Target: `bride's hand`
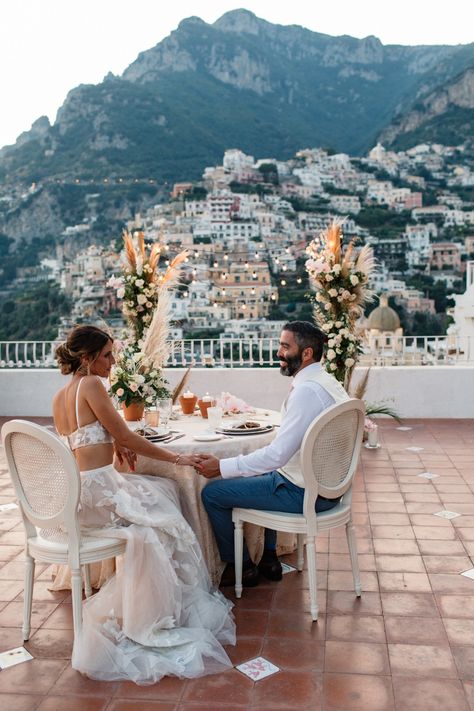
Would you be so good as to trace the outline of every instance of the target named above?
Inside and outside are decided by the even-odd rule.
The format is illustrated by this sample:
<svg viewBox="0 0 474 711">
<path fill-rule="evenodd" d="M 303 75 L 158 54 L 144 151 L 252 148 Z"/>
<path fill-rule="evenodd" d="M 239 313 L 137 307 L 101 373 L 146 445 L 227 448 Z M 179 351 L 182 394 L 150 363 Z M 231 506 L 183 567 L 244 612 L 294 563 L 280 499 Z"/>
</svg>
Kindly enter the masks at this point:
<svg viewBox="0 0 474 711">
<path fill-rule="evenodd" d="M 114 451 L 116 456 L 121 466 L 125 460 L 128 464 L 131 471 L 135 471 L 135 465 L 137 458 L 136 453 L 127 448 L 121 446 L 114 442 Z"/>
<path fill-rule="evenodd" d="M 198 461 L 196 455 L 179 455 L 179 461 L 176 463 L 180 466 L 186 466 L 195 467 Z"/>
</svg>

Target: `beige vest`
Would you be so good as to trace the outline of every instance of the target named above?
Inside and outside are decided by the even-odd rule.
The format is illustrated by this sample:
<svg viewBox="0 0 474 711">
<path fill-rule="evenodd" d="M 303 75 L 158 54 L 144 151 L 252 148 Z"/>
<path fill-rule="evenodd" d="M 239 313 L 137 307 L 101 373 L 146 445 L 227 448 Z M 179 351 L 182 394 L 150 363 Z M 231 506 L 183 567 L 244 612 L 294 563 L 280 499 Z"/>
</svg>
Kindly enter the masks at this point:
<svg viewBox="0 0 474 711">
<path fill-rule="evenodd" d="M 336 378 L 323 369 L 317 371 L 314 375 L 306 380 L 318 383 L 334 400 L 334 404 L 338 404 L 348 400 L 349 396 L 343 387 Z M 304 481 L 300 466 L 300 450 L 298 450 L 283 468 L 282 466 L 278 471 L 294 484 L 304 489 Z M 284 402 L 281 409 L 282 420 L 286 413 L 286 408 L 287 398 Z M 303 433 L 302 438 L 303 439 L 305 433 Z"/>
</svg>

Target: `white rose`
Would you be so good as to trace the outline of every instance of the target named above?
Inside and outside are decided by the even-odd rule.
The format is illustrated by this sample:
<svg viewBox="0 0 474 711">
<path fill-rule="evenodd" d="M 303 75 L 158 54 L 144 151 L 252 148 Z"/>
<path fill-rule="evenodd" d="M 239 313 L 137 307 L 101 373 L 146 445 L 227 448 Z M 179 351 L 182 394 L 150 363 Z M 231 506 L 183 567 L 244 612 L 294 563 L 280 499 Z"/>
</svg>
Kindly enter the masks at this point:
<svg viewBox="0 0 474 711">
<path fill-rule="evenodd" d="M 329 360 L 333 360 L 336 358 L 336 354 L 334 350 L 333 349 L 329 349 L 326 354 L 326 358 Z"/>
<path fill-rule="evenodd" d="M 332 298 L 337 297 L 338 293 L 336 289 L 332 288 L 328 291 L 329 296 Z"/>
<path fill-rule="evenodd" d="M 329 311 L 331 309 L 331 305 L 330 303 L 326 303 L 324 307 L 326 311 Z"/>
<path fill-rule="evenodd" d="M 346 359 L 345 364 L 346 367 L 351 367 L 355 364 L 355 360 L 352 358 L 350 357 Z"/>
<path fill-rule="evenodd" d="M 334 339 L 332 339 L 328 341 L 328 347 L 331 348 L 335 345 L 335 343 Z"/>
<path fill-rule="evenodd" d="M 326 282 L 330 282 L 334 279 L 333 275 L 329 274 L 326 274 L 325 279 Z"/>
<path fill-rule="evenodd" d="M 337 275 L 341 272 L 341 265 L 339 264 L 335 264 L 333 267 L 332 271 Z"/>
<path fill-rule="evenodd" d="M 124 389 L 122 388 L 118 388 L 116 392 L 116 394 L 118 397 L 122 397 L 124 394 Z"/>
<path fill-rule="evenodd" d="M 138 390 L 138 386 L 135 382 L 131 382 L 129 385 L 129 389 L 133 392 L 137 392 Z"/>
<path fill-rule="evenodd" d="M 352 275 L 351 274 L 350 279 L 351 284 L 355 286 L 356 285 L 359 283 L 359 279 L 356 275 Z"/>
<path fill-rule="evenodd" d="M 137 352 L 133 354 L 132 358 L 134 362 L 138 362 L 139 361 L 144 357 L 144 353 L 142 352 Z"/>
<path fill-rule="evenodd" d="M 322 330 L 327 332 L 331 330 L 333 324 L 331 323 L 333 322 L 329 322 L 322 325 Z"/>
<path fill-rule="evenodd" d="M 144 376 L 140 374 L 137 374 L 133 376 L 133 380 L 140 385 L 144 383 L 145 381 L 145 380 Z"/>
<path fill-rule="evenodd" d="M 144 280 L 142 279 L 136 279 L 135 283 L 137 287 L 142 288 L 144 285 Z"/>
<path fill-rule="evenodd" d="M 121 299 L 123 298 L 125 294 L 125 290 L 124 287 L 120 287 L 117 291 L 117 298 Z"/>
<path fill-rule="evenodd" d="M 337 369 L 337 365 L 335 363 L 331 363 L 330 366 L 329 366 L 332 371 L 335 371 Z"/>
<path fill-rule="evenodd" d="M 147 297 L 143 294 L 138 294 L 137 297 L 137 301 L 139 305 L 144 305 L 147 301 Z"/>
<path fill-rule="evenodd" d="M 343 323 L 340 321 L 336 321 L 334 325 L 335 325 L 335 327 L 339 329 L 340 328 L 342 327 Z"/>
</svg>

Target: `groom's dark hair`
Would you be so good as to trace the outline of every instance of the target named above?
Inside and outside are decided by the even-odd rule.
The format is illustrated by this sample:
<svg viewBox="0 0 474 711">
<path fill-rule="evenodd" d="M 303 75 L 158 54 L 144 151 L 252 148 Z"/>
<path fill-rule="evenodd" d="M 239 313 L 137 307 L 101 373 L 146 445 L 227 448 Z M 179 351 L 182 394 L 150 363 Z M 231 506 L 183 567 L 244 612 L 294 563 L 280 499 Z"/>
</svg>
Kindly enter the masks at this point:
<svg viewBox="0 0 474 711">
<path fill-rule="evenodd" d="M 312 323 L 307 321 L 295 321 L 291 322 L 287 322 L 282 329 L 293 333 L 297 344 L 301 350 L 308 347 L 312 349 L 313 353 L 313 357 L 316 362 L 320 361 L 322 357 L 324 344 L 326 339 L 326 335 Z"/>
</svg>

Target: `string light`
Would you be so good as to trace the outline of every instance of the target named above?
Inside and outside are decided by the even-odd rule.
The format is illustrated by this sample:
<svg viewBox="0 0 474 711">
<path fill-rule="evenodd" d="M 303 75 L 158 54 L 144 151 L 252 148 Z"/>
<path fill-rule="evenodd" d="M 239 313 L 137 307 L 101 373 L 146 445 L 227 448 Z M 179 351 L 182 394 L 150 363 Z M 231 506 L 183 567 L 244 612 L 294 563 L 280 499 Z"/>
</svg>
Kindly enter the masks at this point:
<svg viewBox="0 0 474 711">
<path fill-rule="evenodd" d="M 300 284 L 302 283 L 302 281 L 301 277 L 298 277 L 297 279 L 297 283 Z"/>
<path fill-rule="evenodd" d="M 280 283 L 281 283 L 282 286 L 286 286 L 286 280 L 282 279 Z"/>
<path fill-rule="evenodd" d="M 250 268 L 249 267 L 249 263 L 246 261 L 244 266 L 245 266 L 246 269 Z"/>
<path fill-rule="evenodd" d="M 216 260 L 213 265 L 215 269 L 216 268 L 218 267 L 218 263 Z"/>
<path fill-rule="evenodd" d="M 287 266 L 285 264 L 282 268 L 282 271 L 286 272 L 285 271 L 287 270 Z"/>
<path fill-rule="evenodd" d="M 224 254 L 224 260 L 228 261 L 226 260 L 228 260 L 228 255 L 226 254 Z"/>
<path fill-rule="evenodd" d="M 272 294 L 271 297 L 272 300 L 276 300 L 276 295 L 274 294 Z"/>
<path fill-rule="evenodd" d="M 259 259 L 259 254 L 258 250 L 255 254 L 255 258 L 258 259 Z"/>
<path fill-rule="evenodd" d="M 257 274 L 255 270 L 254 270 L 252 274 L 253 279 L 256 279 L 257 278 Z"/>
</svg>

